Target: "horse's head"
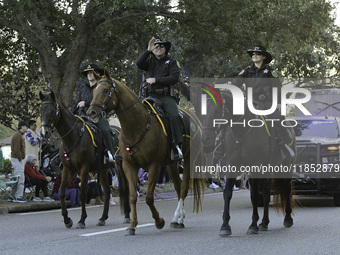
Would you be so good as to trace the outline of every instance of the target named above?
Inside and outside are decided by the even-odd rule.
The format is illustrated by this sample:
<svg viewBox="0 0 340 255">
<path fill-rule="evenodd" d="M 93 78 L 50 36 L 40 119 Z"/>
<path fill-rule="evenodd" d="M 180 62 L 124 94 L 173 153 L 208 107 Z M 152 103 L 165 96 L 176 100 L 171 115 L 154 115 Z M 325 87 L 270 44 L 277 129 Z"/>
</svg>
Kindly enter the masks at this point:
<svg viewBox="0 0 340 255">
<path fill-rule="evenodd" d="M 50 137 L 52 127 L 57 124 L 57 123 L 59 119 L 59 115 L 60 111 L 58 103 L 56 100 L 54 93 L 52 92 L 49 94 L 44 95 L 40 92 L 39 91 L 39 95 L 42 102 L 40 111 L 41 113 L 41 123 L 42 121 L 41 128 L 41 135 L 46 138 Z"/>
<path fill-rule="evenodd" d="M 95 77 L 98 81 L 97 86 L 93 91 L 93 99 L 87 112 L 87 114 L 93 122 L 98 122 L 102 115 L 112 110 L 116 109 L 118 102 L 117 91 L 116 86 L 106 67 L 104 70 L 104 76 L 100 77 L 96 76 Z"/>
</svg>

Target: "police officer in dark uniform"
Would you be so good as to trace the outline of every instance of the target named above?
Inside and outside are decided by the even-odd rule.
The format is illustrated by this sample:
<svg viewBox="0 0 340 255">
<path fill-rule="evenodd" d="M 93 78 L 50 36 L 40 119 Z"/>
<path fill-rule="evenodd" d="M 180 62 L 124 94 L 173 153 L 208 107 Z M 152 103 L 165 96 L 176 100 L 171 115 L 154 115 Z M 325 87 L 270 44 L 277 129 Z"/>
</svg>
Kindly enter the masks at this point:
<svg viewBox="0 0 340 255">
<path fill-rule="evenodd" d="M 79 93 L 75 106 L 75 111 L 80 116 L 85 116 L 87 117 L 86 113 L 88 109 L 93 98 L 93 90 L 97 85 L 97 81 L 92 73 L 95 72 L 100 76 L 104 74 L 104 69 L 100 68 L 95 64 L 90 64 L 86 66 L 82 72 L 83 75 L 87 77 L 89 84 L 84 84 Z M 110 162 L 114 162 L 113 156 L 114 152 L 114 143 L 111 134 L 111 129 L 108 121 L 105 117 L 101 117 L 96 124 L 101 131 L 108 147 L 108 157 Z"/>
<path fill-rule="evenodd" d="M 138 67 L 146 72 L 146 79 L 144 83 L 144 90 L 146 90 L 146 95 L 155 97 L 162 101 L 162 106 L 168 117 L 170 124 L 174 141 L 174 145 L 171 151 L 171 160 L 178 160 L 184 157 L 180 148 L 182 141 L 182 124 L 176 100 L 176 96 L 174 86 L 179 80 L 180 70 L 176 60 L 168 56 L 168 53 L 171 46 L 171 42 L 165 42 L 158 38 L 152 38 L 149 42 L 147 50 L 140 55 L 136 62 Z"/>
<path fill-rule="evenodd" d="M 90 64 L 86 66 L 82 72 L 82 76 L 83 75 L 88 78 L 89 83 L 86 83 L 82 86 L 78 95 L 76 103 L 74 107 L 76 113 L 80 116 L 87 116 L 86 112 L 88 109 L 93 98 L 93 90 L 96 86 L 97 85 L 97 81 L 95 80 L 93 75 L 90 77 L 87 76 L 88 72 L 93 72 L 93 71 L 102 76 L 104 74 L 104 70 L 98 67 L 98 65 L 94 64 Z"/>
<path fill-rule="evenodd" d="M 263 110 L 268 109 L 272 106 L 272 88 L 274 87 L 278 88 L 278 102 L 280 102 L 281 91 L 282 83 L 278 77 L 278 73 L 272 68 L 268 64 L 272 61 L 272 57 L 270 53 L 266 51 L 266 48 L 258 44 L 254 49 L 250 49 L 246 52 L 251 56 L 253 63 L 251 66 L 246 68 L 240 72 L 233 82 L 233 85 L 240 87 L 244 84 L 248 87 L 253 87 L 253 102 L 258 104 L 259 107 L 263 106 Z M 288 145 L 291 141 L 291 139 L 287 129 L 280 124 L 276 124 L 275 127 L 282 142 L 285 154 L 290 157 L 294 157 L 295 155 L 294 151 Z M 278 107 L 273 113 L 268 116 L 269 118 L 274 119 L 278 119 L 282 120 L 285 118 L 280 113 Z"/>
</svg>

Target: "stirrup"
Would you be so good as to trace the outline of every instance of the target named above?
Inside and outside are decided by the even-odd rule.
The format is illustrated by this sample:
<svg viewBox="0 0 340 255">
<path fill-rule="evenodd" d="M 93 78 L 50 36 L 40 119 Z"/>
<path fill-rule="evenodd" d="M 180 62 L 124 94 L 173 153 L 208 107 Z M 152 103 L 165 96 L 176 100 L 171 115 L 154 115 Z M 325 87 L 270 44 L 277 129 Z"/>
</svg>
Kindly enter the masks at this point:
<svg viewBox="0 0 340 255">
<path fill-rule="evenodd" d="M 171 160 L 175 161 L 177 160 L 181 160 L 183 158 L 183 154 L 180 148 L 179 149 L 179 145 L 178 146 L 177 144 L 175 148 L 171 150 Z"/>
</svg>

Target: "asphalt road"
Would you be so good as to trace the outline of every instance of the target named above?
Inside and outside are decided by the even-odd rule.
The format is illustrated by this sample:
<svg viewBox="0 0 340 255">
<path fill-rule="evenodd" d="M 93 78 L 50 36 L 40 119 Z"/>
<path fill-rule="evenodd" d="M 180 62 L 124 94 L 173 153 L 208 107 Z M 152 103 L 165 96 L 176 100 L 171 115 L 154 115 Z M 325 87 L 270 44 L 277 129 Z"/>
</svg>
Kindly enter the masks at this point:
<svg viewBox="0 0 340 255">
<path fill-rule="evenodd" d="M 118 206 L 111 206 L 108 220 L 106 226 L 100 227 L 96 225 L 102 210 L 102 206 L 93 206 L 87 208 L 88 216 L 85 229 L 80 230 L 75 228 L 80 216 L 80 209 L 73 209 L 69 211 L 75 225 L 70 230 L 64 227 L 60 210 L 46 211 L 30 213 L 0 215 L 0 254 L 23 254 L 27 255 L 34 254 L 164 254 L 230 254 L 234 255 L 245 254 L 340 254 L 340 245 L 338 240 L 340 223 L 340 208 L 334 207 L 332 198 L 299 197 L 302 207 L 295 209 L 294 226 L 288 229 L 283 227 L 283 216 L 276 214 L 274 209 L 270 207 L 270 220 L 269 231 L 250 236 L 246 234 L 247 229 L 250 224 L 252 209 L 248 191 L 236 191 L 230 206 L 232 206 L 230 225 L 234 234 L 228 238 L 219 238 L 219 229 L 221 225 L 222 210 L 223 206 L 222 193 L 210 194 L 204 197 L 203 210 L 200 214 L 192 214 L 192 198 L 186 199 L 186 228 L 178 230 L 169 227 L 177 201 L 173 200 L 166 200 L 156 201 L 156 206 L 167 223 L 162 230 L 155 229 L 151 215 L 147 205 L 143 202 L 138 204 L 138 212 L 139 226 L 136 230 L 136 236 L 125 236 L 127 225 L 122 223 L 123 219 Z"/>
</svg>

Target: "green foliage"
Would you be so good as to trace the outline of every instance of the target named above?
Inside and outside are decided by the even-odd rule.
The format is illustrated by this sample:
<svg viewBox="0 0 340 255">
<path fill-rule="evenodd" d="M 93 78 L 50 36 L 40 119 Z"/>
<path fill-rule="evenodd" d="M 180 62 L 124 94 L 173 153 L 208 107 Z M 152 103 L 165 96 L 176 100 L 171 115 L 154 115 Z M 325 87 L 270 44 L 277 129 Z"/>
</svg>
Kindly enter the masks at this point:
<svg viewBox="0 0 340 255">
<path fill-rule="evenodd" d="M 53 89 L 59 99 L 68 106 L 72 105 L 76 97 L 76 91 L 85 82 L 80 73 L 82 66 L 91 62 L 100 62 L 104 67 L 108 67 L 115 77 L 125 82 L 128 86 L 137 91 L 142 81 L 142 72 L 134 65 L 138 55 L 144 51 L 149 40 L 156 35 L 172 42 L 170 54 L 178 60 L 183 70 L 183 76 L 188 80 L 192 77 L 232 77 L 251 62 L 246 50 L 258 43 L 263 44 L 274 57 L 272 64 L 285 77 L 336 77 L 340 71 L 340 44 L 338 39 L 339 27 L 334 25 L 334 19 L 331 15 L 333 8 L 326 0 L 265 0 L 261 1 L 245 0 L 216 0 L 212 1 L 200 0 L 151 0 L 147 1 L 133 0 L 55 0 L 51 1 L 11 0 L 3 0 L 0 6 L 0 60 L 2 64 L 0 68 L 1 79 L 0 84 L 0 123 L 12 128 L 16 120 L 38 117 L 39 106 L 38 91 Z"/>
<path fill-rule="evenodd" d="M 2 169 L 0 169 L 0 174 L 7 174 L 12 173 L 13 169 L 11 162 L 9 159 L 4 159 L 4 168 Z"/>
</svg>

